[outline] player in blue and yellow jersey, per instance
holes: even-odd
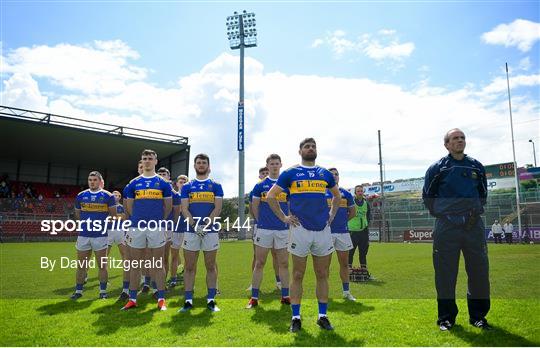
[[[349,265],[348,263],[349,251],[353,246],[350,234],[348,228],[348,221],[355,216],[354,198],[350,192],[342,188],[339,188],[340,194],[339,208],[330,226],[333,243],[340,267],[340,276],[342,283],[343,297],[348,300],[352,301],[356,301],[356,300],[350,291],[349,276]],[[330,168],[329,170],[332,174],[336,183],[339,184],[339,171],[335,168]],[[328,190],[326,194],[328,204],[330,207],[333,196]]]
[[[277,181],[282,165],[280,156],[276,154],[272,154],[266,159],[266,163],[269,170],[269,176],[264,179],[256,185],[252,191],[253,195],[253,200],[252,205],[253,215],[257,221],[258,225],[254,243],[256,250],[256,261],[253,270],[251,296],[247,308],[252,308],[258,305],[260,283],[262,282],[264,268],[269,251],[274,248],[278,264],[279,275],[282,282],[281,295],[281,304],[290,304],[289,289],[288,259],[287,246],[289,231],[289,226],[277,218],[267,202],[267,193]],[[286,216],[288,213],[288,197],[287,192],[281,192],[277,199],[281,209]]]
[[[172,185],[156,174],[157,154],[152,150],[144,150],[141,155],[143,166],[143,174],[130,181],[126,190],[127,198],[126,210],[129,214],[132,226],[126,236],[126,240],[129,247],[130,258],[133,262],[130,274],[130,298],[128,302],[122,309],[128,309],[136,307],[137,285],[141,265],[135,264],[135,260],[142,262],[145,258],[144,249],[149,247],[152,259],[158,262],[152,262],[150,273],[157,286],[158,309],[166,311],[165,298],[165,278],[163,267],[159,260],[163,261],[166,238],[165,231],[167,227],[160,223],[167,219],[172,209]]]
[[[219,311],[215,301],[217,285],[217,276],[216,257],[219,244],[218,228],[215,223],[221,212],[223,201],[223,191],[221,185],[208,177],[210,172],[210,161],[208,156],[204,154],[198,154],[194,159],[194,167],[197,178],[183,185],[181,195],[182,203],[182,213],[187,222],[183,245],[185,261],[184,279],[185,301],[183,308],[179,311],[185,312],[190,310],[193,306],[193,289],[196,272],[196,267],[199,251],[203,250],[207,275],[207,308],[212,311]]]
[[[173,185],[170,180],[170,171],[164,167],[160,167],[157,172],[163,179],[170,183],[172,192],[172,200],[173,200],[171,212],[166,220],[171,221],[170,227],[167,228],[166,233],[166,242],[164,252],[164,263],[163,263],[165,275],[166,280],[169,272],[169,267],[170,265],[169,260],[169,256],[174,228],[176,223],[174,219],[174,211],[180,209],[180,202],[181,204],[180,194],[175,190]]]
[[[125,232],[121,229],[113,229],[113,226],[118,224],[111,222],[108,232],[108,250],[107,255],[110,255],[111,250],[113,245],[117,244],[122,260],[128,260],[127,249],[125,242]],[[115,199],[116,207],[116,220],[123,220],[126,218],[124,206],[121,204],[122,196],[119,191],[113,191],[112,193]],[[123,283],[122,292],[118,300],[127,300],[129,297],[129,277],[130,279],[129,271],[124,270],[123,275]]]
[[[339,207],[340,192],[331,173],[327,170],[316,165],[317,149],[315,139],[306,137],[300,144],[301,165],[294,166],[281,173],[277,182],[267,194],[267,200],[277,217],[285,223],[291,226],[288,250],[292,255],[293,268],[290,289],[292,316],[290,331],[295,332],[301,330],[300,307],[303,289],[302,284],[307,262],[307,256],[311,252],[316,278],[316,292],[319,304],[319,318],[316,323],[325,330],[333,330],[327,316],[329,267],[331,259],[331,255],[334,250],[331,233],[329,226],[332,222]],[[279,194],[287,190],[289,191],[290,214],[286,215],[282,210],[278,201]],[[327,187],[333,196],[330,210],[325,197]]]
[[[179,266],[182,266],[181,273],[183,272],[183,267],[181,263],[180,255],[180,251],[184,238],[184,233],[186,229],[186,223],[182,214],[181,213],[181,205],[173,207],[174,216],[174,220],[177,228],[173,231],[171,243],[171,269],[170,267],[171,277],[169,283],[170,287],[175,287],[178,283],[178,279],[177,275]],[[177,191],[179,199],[181,200],[181,195],[180,193],[184,184],[186,184],[189,180],[186,175],[179,175],[176,181]]]
[[[77,264],[75,293],[70,297],[75,300],[82,296],[84,279],[87,273],[88,265],[89,260],[93,250],[96,257],[96,263],[99,268],[100,294],[99,298],[107,298],[106,288],[108,279],[107,262],[101,262],[102,258],[107,258],[107,230],[106,221],[107,217],[116,215],[115,199],[113,195],[109,192],[100,188],[100,184],[103,180],[102,175],[96,171],[89,172],[88,181],[89,189],[83,191],[78,194],[75,201],[75,219],[81,221],[81,230],[76,243],[77,254],[78,260]],[[96,221],[102,222],[99,226],[96,226]]]

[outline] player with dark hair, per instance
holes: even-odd
[[[184,233],[186,229],[186,223],[183,216],[181,212],[181,205],[174,207],[174,220],[177,225],[177,229],[174,230],[172,236],[170,254],[171,252],[171,277],[169,283],[170,287],[175,287],[178,283],[178,279],[177,274],[179,265],[181,265],[180,260],[180,251],[184,238]],[[183,185],[190,181],[186,175],[179,175],[176,180],[176,184],[180,198],[181,203],[181,192]],[[183,265],[182,267],[181,274],[183,271]]]

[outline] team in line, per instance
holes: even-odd
[[[179,263],[179,250],[184,249],[184,304],[179,311],[186,312],[193,308],[193,289],[199,252],[203,251],[207,288],[207,308],[212,311],[220,311],[216,303],[218,270],[215,258],[219,247],[219,224],[215,222],[220,215],[223,202],[223,191],[221,185],[210,178],[210,158],[202,153],[194,158],[195,179],[190,181],[184,176],[178,176],[176,183],[179,191],[174,190],[168,169],[160,168],[156,173],[157,155],[153,150],[143,150],[139,164],[139,176],[130,181],[124,190],[124,205],[120,205],[121,193],[103,190],[103,179],[99,172],[91,172],[88,178],[89,188],[77,196],[75,206],[77,219],[105,220],[108,215],[130,220],[133,226],[148,221],[169,220],[176,229],[158,229],[132,228],[127,231],[112,231],[106,236],[100,231],[83,230],[77,240],[78,260],[88,260],[93,250],[97,258],[106,257],[112,244],[118,244],[122,258],[131,260],[131,269],[124,272],[122,293],[119,300],[128,301],[121,309],[126,310],[136,307],[140,279],[144,279],[142,291],[149,292],[150,282],[160,310],[167,310],[165,301],[166,277],[170,269],[170,287],[177,285],[176,275]],[[261,181],[256,184],[250,195],[250,210],[256,222],[253,239],[254,253],[252,268],[251,295],[247,308],[259,306],[259,290],[267,257],[272,252],[277,285],[281,288],[281,303],[292,307],[290,332],[301,331],[301,302],[308,255],[312,255],[318,303],[318,325],[325,330],[333,330],[327,315],[329,266],[334,249],[338,257],[344,299],[356,301],[349,289],[349,251],[353,246],[348,228],[348,221],[357,219],[354,198],[348,191],[338,187],[339,173],[336,168],[326,169],[316,165],[317,148],[314,138],[306,138],[299,145],[301,163],[281,172],[282,163],[279,155],[273,154],[266,159],[267,176],[259,171]],[[80,267],[77,271],[74,299],[81,297],[87,269]],[[99,268],[100,298],[107,298],[107,263]],[[289,253],[292,260],[292,270],[289,276]],[[205,226],[200,220],[206,218],[210,223]],[[173,224],[180,219],[188,223]]]

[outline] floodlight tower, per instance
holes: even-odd
[[[240,83],[239,92],[238,115],[238,123],[237,148],[239,155],[239,177],[238,200],[238,215],[241,228],[239,231],[239,239],[245,239],[245,229],[243,228],[245,220],[244,183],[244,140],[245,136],[244,119],[244,48],[257,47],[257,37],[255,13],[248,13],[244,10],[242,14],[235,12],[232,16],[228,16],[226,22],[227,30],[227,34],[230,46],[232,50],[240,49]]]

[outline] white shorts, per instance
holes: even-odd
[[[195,233],[189,232],[184,233],[183,249],[190,251],[211,251],[219,249],[219,237],[218,233],[208,233],[202,237],[199,236]]]
[[[165,231],[166,241],[167,242],[171,242],[172,240],[173,231],[167,230]]]
[[[254,224],[253,227],[252,237],[252,241],[255,241],[257,230],[258,226],[257,228],[257,224]]]
[[[287,247],[289,236],[289,230],[271,230],[259,228],[257,230],[257,234],[255,238],[253,243],[258,246],[265,248],[283,249]]]
[[[335,250],[332,241],[331,231],[329,226],[327,226],[321,231],[310,231],[301,226],[296,227],[291,227],[289,239],[288,250],[291,254],[301,257],[305,257],[310,253],[315,256],[326,256],[330,254]]]
[[[178,249],[179,249],[183,246],[182,245],[184,238],[184,233],[173,232],[172,234],[171,243],[171,248]]]
[[[120,230],[116,230],[112,231],[108,231],[108,244],[109,246],[116,245],[121,245],[119,244],[125,245],[125,235],[124,231]]]
[[[347,251],[352,249],[353,247],[351,238],[349,233],[333,233],[331,234],[334,247],[337,251]]]
[[[161,230],[151,231],[146,229],[142,230],[135,229],[127,232],[126,237],[126,241],[127,245],[133,248],[139,249],[143,249],[147,247],[152,249],[161,247],[165,245],[166,241],[165,231]]]
[[[78,236],[76,243],[76,249],[80,251],[90,251],[88,250],[99,251],[108,248],[108,240],[107,242],[108,237],[90,237]]]

